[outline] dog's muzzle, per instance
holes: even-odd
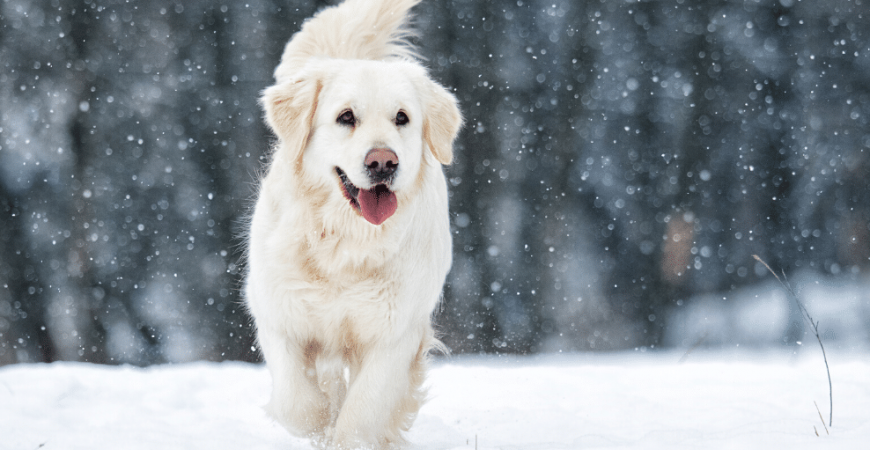
[[[395,213],[397,206],[396,194],[389,187],[393,180],[399,164],[397,155],[391,149],[377,148],[369,151],[364,162],[365,170],[374,186],[367,190],[360,189],[351,182],[344,171],[338,167],[334,168],[340,180],[344,196],[349,200],[351,206],[366,220],[374,225],[380,225]]]

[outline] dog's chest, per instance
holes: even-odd
[[[291,300],[303,309],[307,317],[321,329],[334,328],[345,322],[364,321],[372,325],[389,320],[398,306],[403,280],[408,281],[405,277],[397,276],[401,269],[391,262],[384,263],[378,258],[365,258],[348,254],[340,251],[329,252],[316,247],[314,252],[300,252],[306,254],[301,265],[295,268],[296,276],[291,277],[304,280],[303,284],[292,283],[298,287],[292,290]],[[322,258],[326,255],[333,257]]]
[[[353,347],[377,340],[377,336],[388,330],[395,328],[401,305],[395,289],[387,283],[377,279],[369,279],[360,282],[347,284],[314,286],[310,289],[298,292],[297,300],[304,309],[308,328],[312,337],[335,349],[340,351],[349,346]]]

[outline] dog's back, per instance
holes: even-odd
[[[406,39],[414,34],[408,27],[410,11],[421,0],[348,0],[339,5],[325,9],[306,22],[285,48],[280,65],[276,68],[275,75],[277,82],[287,81],[311,58],[363,59],[372,60],[384,60],[392,58],[412,58],[416,56],[415,48]]]

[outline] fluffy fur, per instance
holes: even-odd
[[[407,42],[409,11],[419,0],[350,0],[316,14],[290,41],[275,72],[276,84],[265,91],[262,100],[267,122],[278,138],[258,195],[250,227],[245,297],[257,328],[258,340],[274,383],[267,411],[294,434],[311,438],[322,446],[332,448],[387,448],[403,442],[401,431],[409,429],[424,398],[422,387],[428,351],[437,344],[430,321],[451,262],[447,188],[441,166],[452,161],[452,143],[462,122],[455,98],[432,80],[413,58],[414,48]],[[397,206],[378,226],[361,213],[366,192],[373,199],[388,195]],[[395,156],[394,172],[376,173],[368,162],[373,149]]]

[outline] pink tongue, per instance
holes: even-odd
[[[397,202],[396,195],[383,185],[379,185],[370,190],[360,190],[357,199],[363,216],[366,220],[375,225],[380,225],[392,215],[394,214],[397,208]]]

